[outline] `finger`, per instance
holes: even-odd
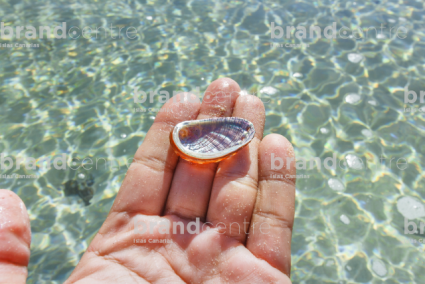
[[[188,120],[192,120],[196,118],[198,114],[200,106],[199,100],[195,95],[186,93],[181,93],[169,100],[161,109],[146,136],[142,144],[136,152],[133,162],[130,166],[110,212],[127,212],[138,213],[146,215],[160,215],[164,208],[173,175],[178,159],[170,145],[169,136],[170,132],[177,123]]]
[[[247,244],[247,248],[257,257],[263,259],[287,275],[290,276],[291,258],[291,238],[294,219],[295,203],[295,177],[296,173],[295,164],[295,156],[293,148],[291,144],[285,137],[276,134],[272,134],[265,137],[261,143],[259,149],[259,190],[251,223]]]
[[[167,202],[165,214],[174,214],[183,218],[194,219],[197,217],[204,219],[207,210],[212,184],[217,166],[217,164],[208,164],[200,165],[193,164],[182,159],[181,158],[177,166]],[[234,81],[228,78],[221,78],[210,84],[205,93],[198,119],[204,119],[214,117],[222,117],[231,116],[235,103],[240,91],[239,85]]]
[[[219,165],[216,173],[211,194],[207,216],[207,221],[222,228],[222,234],[228,235],[242,242],[245,241],[256,198],[258,179],[258,147],[262,137],[265,119],[265,113],[264,106],[260,99],[254,96],[248,95],[239,97],[236,103],[233,115],[235,117],[240,117],[251,121],[254,125],[256,133],[254,139],[234,156],[222,161]]]
[[[18,196],[11,191],[2,189],[0,192],[0,283],[26,283],[27,273],[27,267],[30,255],[30,249],[31,235],[29,218],[24,204]]]

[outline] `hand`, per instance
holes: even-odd
[[[103,225],[66,283],[286,283],[290,283],[291,234],[294,217],[295,195],[295,179],[284,178],[287,174],[295,176],[295,166],[271,171],[271,156],[283,158],[294,158],[294,152],[290,142],[280,135],[272,134],[262,139],[265,120],[265,111],[262,102],[257,97],[249,95],[239,95],[240,89],[237,83],[227,77],[215,81],[207,88],[206,95],[212,96],[201,104],[196,96],[185,93],[177,95],[178,101],[169,100],[162,108],[169,111],[159,112],[143,143],[137,151],[109,214]],[[255,124],[256,136],[249,145],[233,156],[217,164],[197,165],[178,158],[169,144],[169,133],[177,122],[221,116],[235,116],[244,118]],[[28,217],[22,201],[10,191],[0,191],[0,257],[0,283],[24,283],[29,255],[30,233]],[[187,225],[191,222],[193,230],[199,217],[200,233],[189,232]],[[154,240],[165,240],[169,243],[148,243]],[[10,241],[12,245],[9,251],[4,245]],[[184,232],[180,232],[181,226],[178,222],[184,223]]]

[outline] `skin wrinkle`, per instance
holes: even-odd
[[[98,256],[104,259],[106,261],[112,262],[112,263],[120,265],[126,268],[130,273],[135,274],[144,280],[147,281],[142,275],[128,267],[128,266],[123,265],[123,263],[118,259],[111,255],[107,255],[103,256]]]
[[[195,264],[190,261],[188,257],[188,253],[187,255],[186,253],[185,258],[187,260],[187,264],[188,263],[193,267],[195,267],[198,272],[203,272],[203,269],[199,267]],[[207,224],[209,228],[210,226],[210,230],[216,230],[214,231],[218,232],[217,228],[212,227],[208,224]],[[187,251],[187,250],[188,249],[184,250]],[[211,233],[213,233],[212,231]]]
[[[239,252],[238,250],[240,246],[243,246],[243,244],[239,243],[237,243],[233,246],[232,246],[226,251],[224,253],[226,257],[225,257],[222,255],[221,257],[228,260],[226,261],[227,260],[220,262],[223,263],[222,266],[224,266],[224,262],[225,263],[227,262],[229,263],[231,258],[236,256]]]
[[[230,180],[233,182],[238,182],[239,184],[251,187],[258,187],[258,177],[253,177],[252,173],[249,170],[247,173],[244,177],[240,177],[241,173],[242,172],[234,171],[226,171],[220,170],[222,171],[217,172],[216,177],[217,179],[222,180]],[[241,180],[246,180],[250,180],[246,183]],[[257,189],[254,190],[257,191]]]
[[[283,178],[276,178],[270,179],[270,175],[267,175],[268,178],[263,178],[259,180],[259,183],[274,183],[283,182],[287,185],[291,186],[295,186],[296,182],[291,178],[285,178],[285,175],[283,175]]]
[[[178,274],[176,270],[168,260],[172,258],[169,254],[167,249],[165,248],[167,247],[171,247],[172,244],[165,244],[165,246],[157,248],[159,249],[157,250],[156,250],[163,258],[169,266],[175,273],[177,275],[178,275],[181,280],[185,283],[187,283],[187,281],[183,280],[184,277]],[[184,257],[189,265],[193,266],[193,263],[190,262],[188,258],[187,253]],[[165,253],[161,253],[160,249],[164,250],[166,254],[167,254],[169,258],[168,258],[163,254]],[[195,267],[198,271],[200,269],[195,265]],[[178,244],[177,247],[179,247]],[[168,246],[169,245],[171,246]]]
[[[151,255],[154,251],[161,257],[165,263],[174,273],[182,282],[183,283],[185,283],[182,276],[178,274],[176,270],[173,267],[166,257],[161,253],[161,250],[169,251],[165,248],[172,244],[165,244],[164,246],[156,248],[155,246],[150,252]],[[152,282],[155,283],[156,281]],[[160,282],[164,283],[162,281]],[[163,279],[159,279],[161,280]]]
[[[268,223],[271,227],[273,226],[279,228],[286,229],[290,229],[292,232],[292,224],[282,217],[277,215],[270,212],[263,211],[259,211],[254,213],[262,218],[268,219],[274,221],[276,221],[282,225],[280,226],[278,226],[272,222],[273,223]]]
[[[186,257],[188,261],[188,263],[189,263],[196,268],[198,272],[204,272],[205,268],[206,267],[200,267],[197,265],[191,262],[188,258],[187,254],[186,253]],[[218,229],[214,227],[211,228],[214,230],[216,231],[214,232],[210,232],[213,233],[218,233]],[[217,273],[213,274],[211,275],[217,275]],[[210,275],[205,276],[208,278],[209,276]],[[211,270],[210,271],[211,273]]]
[[[234,180],[235,177],[235,175],[231,174],[223,174],[219,177],[223,177],[225,179],[234,179],[230,181],[232,183],[253,189],[254,189],[255,192],[257,192],[257,187],[258,181],[248,173],[248,174],[243,177],[240,177]]]
[[[177,275],[183,283],[186,283],[186,281],[184,281],[182,276],[177,273],[177,272],[172,265],[168,260],[168,259],[158,250],[162,248],[167,252],[166,246],[167,248],[168,244],[167,244],[163,247],[159,247],[159,248],[157,251],[154,247],[154,250],[158,252],[159,256],[160,254],[161,256],[165,262],[174,272],[176,276]]]
[[[142,214],[138,211],[139,212],[121,211],[112,211],[110,215],[107,218],[112,224],[106,227],[104,224],[100,229],[99,232],[101,232],[106,229],[109,228],[113,227],[114,228],[118,227],[118,229],[113,231],[115,233],[123,230],[121,229],[123,228],[132,227],[132,222],[131,222],[135,216],[139,215],[152,216],[150,215]]]
[[[7,263],[20,267],[22,267],[26,268],[26,267],[28,264],[28,262],[22,263],[22,261],[20,261],[14,258],[10,258],[9,256],[5,254],[6,255],[0,256],[0,262]],[[24,252],[21,251],[15,255],[21,255],[20,260],[24,255],[28,255],[30,254],[30,250],[22,247],[18,249],[20,250],[24,249]],[[15,252],[16,254],[16,251]]]
[[[113,252],[114,252],[115,248],[113,247],[106,247],[101,251],[94,246],[97,245],[97,238],[96,241],[91,244],[87,250],[88,252],[92,252],[100,256],[109,254]],[[133,240],[133,236],[132,231],[134,230],[130,228],[130,230],[127,230],[121,237],[119,241],[114,242],[128,244],[126,247],[134,246],[133,242],[125,242],[126,239],[127,240]],[[111,234],[115,234],[118,232],[117,231],[104,233],[100,231],[97,233],[101,236],[102,240],[101,243],[105,244],[106,243],[110,244],[109,243],[114,240],[110,236]],[[119,231],[122,235],[122,230]],[[129,226],[124,226],[127,227]],[[142,248],[144,247],[139,247]]]
[[[128,209],[123,211],[113,210],[113,212],[111,208],[111,213],[125,213],[131,215],[136,215],[138,214],[146,216],[157,216],[156,214],[152,214],[141,212],[143,211],[139,209],[137,210],[128,210]]]
[[[8,260],[8,261],[0,259],[0,264],[7,264],[13,266],[13,269],[19,269],[26,270],[27,266],[26,264],[24,265],[17,263],[13,263],[13,262]]]
[[[214,270],[209,269],[210,274],[203,277],[207,279],[202,282],[208,281],[208,279],[212,279],[217,278],[221,279],[222,271],[223,271],[221,267],[223,265],[220,265],[218,269],[213,271]],[[213,261],[221,263],[221,264],[227,262],[222,260],[223,256],[223,252],[220,252],[220,256],[219,254],[220,259],[218,260],[213,260]],[[195,266],[199,272],[202,272],[206,269],[202,269],[195,265]],[[218,231],[217,232],[218,234]]]
[[[257,186],[257,179],[247,172],[244,176],[239,175],[242,173],[238,172],[231,172],[222,170],[219,172],[217,172],[216,177],[221,183],[221,181],[225,181],[232,182],[242,180],[248,180],[248,182],[244,183],[243,182],[239,182],[240,184],[253,185]]]
[[[182,212],[176,211],[172,209],[168,209],[165,213],[164,215],[166,215],[163,217],[172,216],[176,216],[181,219],[189,221],[193,221],[197,219],[195,218],[196,219],[189,218],[182,214]],[[196,213],[189,209],[190,208],[182,207],[180,205],[179,210],[187,211],[185,212],[187,213]],[[205,217],[203,215],[202,217],[198,217],[201,222],[203,222],[205,221]],[[193,214],[188,214],[191,216],[193,216]]]
[[[127,263],[121,261],[116,257],[115,257],[110,253],[102,254],[98,251],[92,251],[90,252],[94,254],[94,257],[98,257],[110,262],[121,265],[123,267],[124,267],[131,272],[137,275],[148,283],[156,283],[151,281],[153,280],[148,280],[147,277],[133,270],[124,264]],[[142,256],[145,258],[149,258],[150,254],[151,256],[153,252],[156,252],[157,254],[162,256],[162,257],[169,266],[175,273],[175,275],[177,275],[181,280],[181,277],[174,270],[166,259],[162,255],[157,249],[158,248],[154,247],[150,249],[148,249],[148,255]],[[138,248],[142,248],[141,246],[137,246]],[[129,246],[125,248],[128,248],[132,246]]]
[[[238,246],[234,248],[234,254],[229,257],[228,257],[226,262],[231,263],[231,259],[236,256],[239,252],[237,249]],[[246,273],[244,278],[243,276],[239,281],[239,278],[238,281],[239,283],[241,279],[242,280],[244,280],[250,276],[255,270],[253,269],[251,269],[247,275]],[[250,283],[248,282],[241,282],[244,283]],[[223,266],[224,266],[224,264],[220,265]]]
[[[151,155],[143,155],[142,157],[138,158],[134,158],[133,161],[138,164],[142,165],[152,170],[157,172],[161,172],[165,171],[167,173],[173,173],[175,167],[168,162],[168,160],[164,161]],[[152,163],[155,165],[159,165],[156,167],[150,164]]]
[[[0,236],[0,239],[4,238],[5,239],[14,239],[18,240],[19,249],[24,251],[19,252],[21,253],[19,254],[24,254],[30,255],[30,249],[27,244],[28,242],[27,238],[25,235],[25,229],[20,227],[16,228],[13,228],[9,227],[11,225],[10,222],[8,227],[8,223],[3,225],[0,229],[0,234],[3,234],[3,236]],[[28,264],[26,263],[19,263],[17,262],[13,264],[15,264],[19,266],[23,266]],[[2,259],[2,257],[0,254],[0,259]],[[8,235],[9,237],[6,236]]]

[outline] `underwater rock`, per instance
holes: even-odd
[[[66,182],[64,186],[64,190],[65,196],[74,196],[76,195],[80,197],[83,201],[86,206],[90,205],[90,201],[94,194],[94,190],[90,186],[94,184],[94,182],[93,178],[89,178],[89,179],[82,181],[70,180]]]

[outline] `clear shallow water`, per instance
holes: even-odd
[[[404,87],[416,91],[425,90],[424,4],[420,1],[339,1],[298,2],[294,1],[178,1],[171,3],[164,1],[61,1],[0,1],[0,20],[10,26],[57,26],[66,21],[71,36],[66,39],[1,39],[0,43],[34,43],[40,47],[0,47],[0,151],[15,161],[18,157],[53,158],[65,154],[80,165],[84,158],[108,160],[113,163],[105,167],[104,160],[99,160],[97,168],[72,170],[39,169],[1,170],[1,174],[39,175],[37,178],[0,178],[0,187],[14,190],[24,201],[30,214],[32,234],[31,256],[28,283],[61,283],[68,277],[107,215],[127,169],[125,165],[141,143],[155,116],[156,111],[136,112],[135,108],[160,108],[160,101],[135,103],[132,96],[135,85],[146,92],[193,90],[198,86],[202,93],[214,79],[226,76],[236,80],[243,89],[264,99],[267,115],[265,134],[280,133],[293,143],[297,157],[325,159],[335,154],[340,165],[335,169],[299,169],[298,173],[310,176],[297,181],[296,218],[292,242],[292,281],[298,283],[425,283],[423,245],[410,240],[425,239],[425,234],[405,234],[404,217],[416,223],[424,222],[424,184],[425,124],[423,113],[404,113],[404,107],[423,107],[419,102],[404,104]],[[272,47],[271,43],[298,44],[299,39],[270,39],[270,22],[280,26],[315,25],[324,27],[335,23],[352,28],[387,25],[382,36],[356,39],[305,38],[303,47]],[[115,32],[114,36],[101,34],[97,39],[72,38],[71,27],[110,27],[111,23]],[[130,26],[139,30],[137,39],[118,38],[118,30],[127,31]],[[388,33],[388,26],[403,25],[407,30],[402,39]],[[395,162],[401,158],[406,159],[407,168],[401,171]]]

